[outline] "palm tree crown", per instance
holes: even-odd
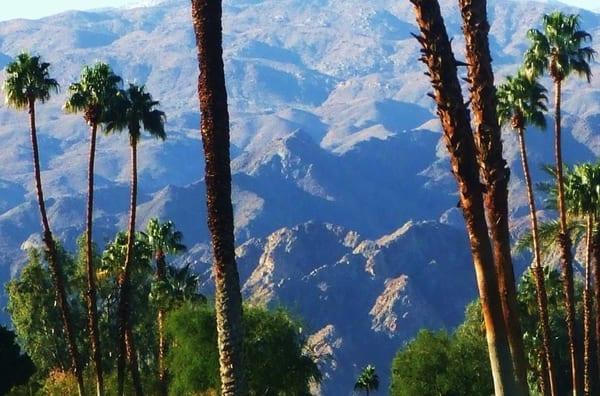
[[[600,205],[600,167],[596,164],[585,163],[575,166],[572,171],[568,173],[565,182],[565,197],[567,204],[568,211],[575,216],[594,215],[597,213]]]
[[[514,129],[524,129],[528,124],[544,129],[546,128],[546,120],[544,114],[548,109],[546,104],[548,100],[546,95],[547,91],[537,80],[526,75],[523,71],[519,71],[516,76],[508,76],[507,81],[499,86],[497,90],[498,114],[500,124],[505,125],[510,123]]]
[[[118,92],[122,79],[114,73],[108,64],[99,62],[92,66],[85,66],[81,73],[80,80],[74,83],[69,86],[69,95],[64,107],[67,112],[71,113],[84,112],[84,118],[90,125],[97,124],[107,121],[107,116]]]
[[[49,77],[49,70],[50,64],[45,62],[41,62],[40,56],[32,56],[27,53],[21,53],[16,59],[8,65],[6,69],[7,77],[3,88],[5,92],[6,102],[9,106],[18,109],[26,109],[32,101],[39,101],[43,103],[50,99],[51,93],[58,91],[59,85],[55,79]]]
[[[361,390],[369,393],[369,391],[376,390],[379,388],[379,378],[375,370],[375,367],[371,365],[367,365],[362,371],[359,376],[354,386],[354,390]]]
[[[142,128],[147,131],[150,135],[158,139],[165,140],[166,136],[164,125],[166,117],[164,112],[155,108],[160,104],[152,98],[151,94],[146,91],[143,85],[139,86],[135,84],[130,83],[127,89],[120,91],[116,102],[111,110],[111,116],[106,128],[107,133],[128,129],[130,136],[130,140],[132,144],[137,144],[141,136],[141,132]]]
[[[181,252],[186,250],[186,246],[182,242],[183,236],[181,232],[176,230],[173,222],[169,221],[162,223],[156,218],[153,218],[149,220],[146,231],[141,233],[149,245],[156,251],[161,250],[165,253],[169,253],[169,254]]]
[[[541,75],[547,70],[555,81],[562,81],[573,72],[590,80],[592,72],[588,63],[594,58],[595,52],[591,46],[583,46],[593,38],[589,33],[580,29],[580,15],[568,15],[557,11],[543,17],[543,32],[534,28],[528,32],[528,36],[532,43],[530,48],[525,55],[525,66],[528,72],[533,75]]]

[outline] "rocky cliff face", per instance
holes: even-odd
[[[323,394],[351,394],[354,377],[365,364],[373,363],[379,368],[385,390],[387,385],[389,364],[396,351],[421,328],[453,327],[461,321],[465,305],[476,296],[474,275],[466,237],[462,229],[431,221],[421,222],[409,222],[395,232],[373,240],[364,238],[356,232],[328,223],[307,222],[293,227],[280,229],[263,239],[252,239],[240,246],[237,251],[244,296],[249,303],[271,306],[283,305],[304,319],[303,332],[307,335],[311,351],[320,358],[326,380],[321,387]],[[209,291],[211,286],[210,271],[206,271],[205,286]]]

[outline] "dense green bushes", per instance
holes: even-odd
[[[132,276],[136,286],[132,294],[132,315],[144,389],[149,394],[158,394],[158,337],[157,314],[159,308],[167,312],[167,344],[170,393],[174,395],[191,394],[219,389],[219,371],[214,307],[198,291],[198,278],[189,265],[178,268],[167,265],[165,280],[157,280],[153,263],[153,251],[145,234],[139,233],[136,241],[135,260]],[[54,292],[47,263],[39,249],[29,251],[29,261],[16,278],[7,283],[8,309],[20,345],[35,364],[35,372],[27,385],[13,390],[12,395],[68,395],[77,393],[77,380],[70,371],[69,358],[59,311],[54,302]],[[305,352],[305,340],[300,322],[282,309],[270,311],[262,308],[247,306],[244,315],[246,366],[246,374],[252,394],[269,395],[307,395],[310,381],[320,381],[321,375],[315,361]],[[120,233],[106,247],[102,254],[94,254],[97,272],[99,318],[107,394],[117,394],[117,383],[114,362],[117,352],[116,341],[116,296],[118,291],[117,278],[126,246],[126,234]],[[66,290],[70,301],[73,321],[81,328],[86,327],[86,312],[83,298],[85,287],[85,244],[80,239],[78,253],[73,256],[60,247],[59,252],[63,266]],[[80,332],[77,340],[83,359],[90,360],[90,351],[86,341],[85,332]],[[83,377],[88,389],[94,389],[95,376],[89,364]],[[32,364],[30,370],[21,382],[25,382],[33,370]]]
[[[493,393],[493,387],[480,304],[476,302],[468,306],[463,324],[451,334],[445,331],[436,331],[423,330],[397,354],[392,365],[392,376],[390,390],[391,396],[410,396],[414,395],[427,396],[488,396]],[[529,362],[529,385],[533,394],[540,392],[540,380],[541,364],[540,360],[541,336],[539,332],[534,282],[528,270],[521,280],[518,293],[519,306],[523,329],[525,346]],[[553,351],[558,378],[559,394],[567,394],[570,388],[569,377],[569,357],[564,346],[567,342],[567,333],[564,324],[564,310],[563,297],[559,273],[545,269],[545,281],[547,288],[549,312],[551,329],[554,336]],[[577,328],[581,328],[583,312],[580,304],[576,312]],[[577,283],[576,296],[579,302],[582,285]]]
[[[282,309],[270,311],[258,307],[246,306],[243,313],[245,358],[244,365],[246,376],[251,394],[258,395],[307,395],[309,381],[320,381],[321,375],[315,362],[304,350],[304,340],[300,323]],[[192,394],[219,389],[217,340],[214,308],[207,304],[192,304],[188,303],[173,312],[167,319],[167,331],[176,346],[170,350],[168,360],[172,374],[170,393],[175,395]]]

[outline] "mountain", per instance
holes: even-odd
[[[243,295],[250,303],[286,306],[303,318],[313,352],[322,357],[322,369],[326,378],[321,390],[325,394],[351,394],[353,381],[366,364],[372,363],[381,368],[388,367],[399,345],[411,337],[421,328],[454,327],[460,322],[466,304],[476,296],[474,271],[470,262],[467,238],[461,230],[438,222],[409,222],[392,233],[372,240],[363,238],[360,234],[342,227],[326,223],[309,222],[293,227],[280,229],[265,238],[249,240],[237,249],[243,287]],[[388,388],[387,375],[382,371],[382,389]],[[422,242],[430,240],[441,241],[434,247]],[[453,281],[447,282],[450,274]]]
[[[238,256],[246,298],[255,302],[286,305],[304,317],[313,349],[334,356],[323,366],[328,378],[321,389],[327,396],[351,391],[353,375],[367,362],[375,362],[384,385],[388,381],[388,366],[395,351],[422,327],[451,327],[460,322],[465,304],[474,297],[475,285],[454,183],[431,99],[425,94],[431,89],[418,58],[419,46],[409,33],[416,31],[410,2],[386,0],[235,0],[224,2],[225,57],[232,130],[232,163]],[[44,184],[52,228],[70,250],[82,230],[85,197],[88,130],[81,116],[65,115],[61,109],[68,84],[76,79],[83,65],[98,60],[108,61],[125,80],[146,84],[168,115],[167,142],[143,141],[139,149],[140,190],[138,226],[143,227],[151,216],[172,219],[183,232],[190,251],[177,262],[192,261],[204,275],[206,293],[211,291],[208,242],[196,82],[198,68],[188,2],[170,0],[133,7],[83,12],[68,12],[39,20],[14,20],[0,23],[0,69],[25,48],[40,54],[48,61],[63,90],[37,111]],[[32,184],[27,114],[0,107],[0,244],[0,283],[17,273],[25,260],[24,248],[39,243],[39,224]],[[497,81],[516,70],[527,45],[526,30],[538,24],[542,14],[558,7],[581,14],[584,28],[592,33],[596,50],[600,50],[600,14],[536,1],[490,1],[491,40]],[[127,221],[129,158],[126,136],[103,136],[98,141],[95,225],[95,241],[102,247]],[[600,82],[571,79],[564,87],[564,158],[569,163],[596,158],[600,152]],[[516,236],[526,225],[527,207],[515,136],[505,131],[505,155],[512,169],[510,192],[512,229]],[[535,181],[541,181],[540,164],[553,162],[552,134],[531,130],[528,140]],[[458,11],[453,0],[440,1],[458,58],[465,56]],[[593,64],[594,75],[600,75],[598,64]]]

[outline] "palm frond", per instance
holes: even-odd
[[[25,52],[18,55],[15,60],[7,65],[6,70],[7,76],[2,88],[5,92],[5,98],[7,105],[16,109],[27,109],[31,102],[39,101],[43,103],[50,99],[51,95],[59,91],[59,85],[57,81],[49,76],[50,63],[42,62],[40,56],[32,56]]]

